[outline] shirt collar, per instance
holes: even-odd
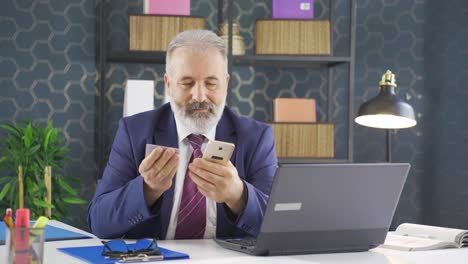
[[[178,138],[178,142],[180,143],[192,133],[183,123],[175,117],[175,115],[174,114],[175,119],[176,123]],[[208,133],[204,133],[205,138],[209,140],[214,140],[215,138],[216,130],[216,126],[214,126]]]

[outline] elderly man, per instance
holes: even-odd
[[[169,43],[166,60],[165,88],[171,102],[151,111],[124,118],[120,122],[107,165],[89,208],[88,222],[93,233],[102,238],[113,238],[117,237],[136,238],[153,237],[161,239],[194,239],[220,237],[256,236],[259,232],[277,164],[274,145],[274,137],[271,127],[248,118],[238,116],[225,106],[229,77],[227,70],[227,54],[224,41],[212,32],[205,30],[193,30],[180,33]],[[236,147],[229,163],[225,165],[200,158],[209,139],[233,143]],[[157,147],[145,158],[145,146],[149,143],[170,148]]]

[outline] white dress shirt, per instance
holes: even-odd
[[[183,124],[176,119],[176,124],[178,136],[179,154],[179,162],[175,180],[174,193],[173,205],[166,237],[166,239],[174,239],[177,223],[178,215],[183,189],[184,181],[189,162],[193,152],[193,149],[187,138],[191,133]],[[217,215],[216,202],[206,197],[206,226],[204,236],[205,239],[210,238],[214,238],[216,235],[216,217]],[[202,152],[205,150],[208,140],[215,140],[216,126],[205,135],[204,133],[205,139],[201,147]]]

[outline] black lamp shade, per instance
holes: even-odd
[[[384,85],[380,87],[380,91],[377,96],[362,104],[359,109],[357,117],[355,118],[355,122],[361,125],[370,127],[386,129],[394,129],[407,128],[416,125],[415,115],[412,107],[397,96],[395,92],[395,87]]]

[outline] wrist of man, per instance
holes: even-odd
[[[159,190],[152,188],[145,182],[143,184],[143,190],[145,202],[148,207],[152,207],[152,206],[161,196],[163,192]]]
[[[226,204],[231,210],[234,214],[239,215],[242,210],[244,209],[246,201],[246,187],[243,181],[241,179],[240,182],[241,186],[240,188],[241,192],[235,192],[240,195],[234,196],[232,200],[226,201]]]

